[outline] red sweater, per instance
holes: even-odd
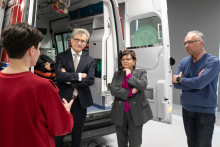
[[[62,103],[61,99],[58,94],[58,90],[55,84],[51,81],[47,79],[42,78],[36,75],[31,72],[26,72],[15,74],[5,74],[0,72],[0,147],[55,147],[54,139],[54,135],[58,136],[70,133],[72,131],[73,123],[73,118],[71,114],[65,108]]]

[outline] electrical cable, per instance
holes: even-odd
[[[87,147],[89,147],[90,143],[96,143],[96,147],[102,146],[100,145],[99,145],[95,139],[93,139],[88,143]]]

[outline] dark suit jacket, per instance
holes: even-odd
[[[93,103],[91,92],[89,86],[93,85],[94,84],[95,74],[95,68],[94,59],[87,54],[83,52],[82,52],[76,73],[75,70],[73,60],[71,52],[71,49],[70,49],[66,51],[58,54],[56,59],[55,74],[56,72],[57,87],[60,89],[59,94],[61,98],[64,98],[69,102],[72,98],[74,88],[77,88],[79,99],[81,105],[84,109],[94,104]],[[78,81],[79,77],[78,78],[78,73],[86,73],[88,77],[82,79],[81,81]],[[62,72],[60,68],[65,68],[66,72]],[[71,85],[64,83],[66,82],[71,82]]]
[[[134,121],[135,126],[137,126],[141,125],[145,123],[149,120],[153,118],[153,115],[148,101],[144,91],[146,89],[147,85],[147,81],[146,70],[140,69],[134,69],[132,73],[132,75],[127,82],[130,88],[134,88],[134,87],[139,90],[138,92],[131,97],[128,98],[129,93],[129,89],[122,88],[121,86],[124,80],[124,76],[125,72],[121,71],[119,71],[115,72],[110,88],[111,94],[116,97],[115,98],[113,105],[111,114],[111,118],[115,125],[121,126],[123,125],[124,109],[126,100],[128,100],[130,108],[131,113]]]

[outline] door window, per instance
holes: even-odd
[[[57,35],[55,36],[56,40],[57,48],[58,53],[65,51],[63,49],[63,45],[62,36],[61,35]]]
[[[152,17],[141,19],[136,20],[131,22],[130,27],[130,37],[131,47],[149,46],[152,46],[156,44],[161,44],[162,46],[162,32],[161,21],[158,17],[154,16],[155,17]]]
[[[69,47],[69,45],[71,38],[72,33],[58,33],[60,34],[55,34],[55,36],[57,47],[57,52],[59,53],[64,51],[68,49]]]
[[[69,45],[71,38],[72,33],[64,33],[63,36],[64,42],[64,46],[65,50],[69,48]]]

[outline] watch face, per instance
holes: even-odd
[[[181,78],[182,77],[177,77],[176,80],[178,82],[179,84],[179,82]]]

